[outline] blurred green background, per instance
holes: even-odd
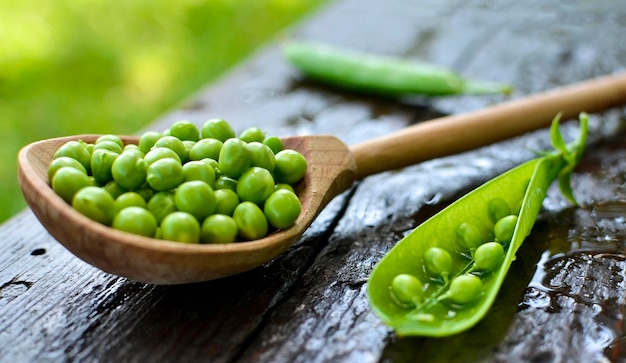
[[[210,82],[308,14],[327,0],[203,0],[111,2],[107,0],[2,0],[0,4],[0,132],[2,139],[0,146],[0,223],[26,207],[17,183],[16,159],[19,149],[30,142],[51,137],[85,133],[133,134]]]

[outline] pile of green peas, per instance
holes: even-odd
[[[495,198],[488,202],[488,217],[493,226],[493,231],[486,236],[474,225],[464,222],[459,224],[456,231],[455,251],[450,251],[438,246],[429,247],[422,256],[422,275],[427,277],[428,284],[424,283],[415,274],[403,273],[397,275],[391,280],[390,291],[392,298],[399,306],[419,310],[425,310],[437,303],[447,303],[454,308],[459,309],[478,300],[482,296],[484,283],[484,279],[488,279],[491,273],[500,266],[504,260],[507,249],[510,244],[517,224],[518,216],[511,214],[511,210],[506,201],[500,198]],[[467,264],[457,271],[453,271],[453,260],[451,252],[460,254]],[[425,296],[429,283],[438,286],[429,298]]]
[[[215,118],[207,120],[200,129],[194,123],[184,120],[176,122],[164,132],[148,131],[140,136],[138,144],[125,144],[119,136],[110,134],[101,136],[93,143],[70,141],[62,145],[55,153],[48,169],[48,177],[53,190],[75,209],[93,220],[116,229],[144,236],[185,243],[227,243],[260,239],[275,230],[287,228],[293,224],[301,212],[301,204],[292,187],[306,175],[307,162],[304,156],[295,150],[286,149],[278,137],[268,136],[258,127],[247,128],[237,136],[230,124],[223,119]]]

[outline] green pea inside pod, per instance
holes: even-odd
[[[219,140],[211,138],[205,138],[207,139],[202,139],[196,142],[190,151],[189,158],[190,156],[190,160],[201,160],[207,158],[211,159],[218,160],[220,151],[223,146],[223,142]]]
[[[236,134],[230,124],[226,120],[218,118],[214,118],[206,121],[203,125],[201,129],[201,134],[202,138],[213,138],[218,140],[224,142],[229,139],[236,137]]]
[[[52,187],[56,194],[68,203],[71,204],[74,197],[77,192],[85,187],[94,185],[94,184],[90,177],[85,173],[73,167],[65,166],[57,170],[52,181]]]
[[[306,173],[308,165],[304,156],[296,150],[287,149],[275,154],[276,164],[274,171],[274,177],[278,183],[285,183],[293,185],[294,184],[303,178]]]
[[[180,120],[171,125],[169,129],[169,134],[183,141],[198,141],[200,138],[200,132],[197,127],[193,122],[185,120]]]
[[[212,188],[207,183],[200,181],[189,181],[181,184],[175,191],[175,203],[178,210],[186,212],[201,220],[214,213],[217,201]]]
[[[277,190],[270,195],[265,202],[263,208],[264,213],[270,225],[275,228],[282,229],[287,228],[294,224],[301,212],[301,204],[297,196],[293,192],[282,189],[281,190]]]
[[[481,297],[483,288],[483,284],[481,279],[478,276],[470,274],[466,274],[455,277],[451,280],[449,288],[447,292],[441,296],[438,300],[448,299],[455,304],[462,305],[468,304],[475,301]]]
[[[88,186],[79,190],[75,195],[72,201],[72,207],[82,214],[95,221],[105,225],[110,225],[116,212],[115,207],[115,202],[112,196],[105,190],[99,187],[93,186]]]
[[[402,304],[417,305],[423,298],[423,285],[421,281],[413,275],[404,273],[403,274],[399,274],[394,277],[391,283],[391,292],[393,297]]]
[[[507,216],[512,214],[511,209],[508,203],[504,199],[497,197],[492,199],[487,203],[488,214],[490,221],[495,224],[501,219]]]
[[[251,166],[264,168],[270,172],[273,172],[276,164],[276,161],[274,153],[270,147],[262,143],[258,142],[251,142],[246,145],[251,155]]]
[[[201,226],[201,242],[206,243],[222,244],[235,242],[238,233],[237,224],[231,216],[220,214],[213,214],[204,220]]]
[[[239,139],[245,141],[246,143],[255,142],[262,142],[265,138],[266,136],[264,132],[258,127],[250,127],[241,132],[239,136]]]
[[[505,254],[504,248],[500,243],[496,242],[487,242],[476,249],[473,256],[474,264],[475,268],[480,271],[491,271],[495,269],[500,266],[504,258]]]
[[[160,133],[155,131],[147,131],[140,136],[138,144],[139,149],[145,154],[147,154],[153,147],[157,140],[164,136]]]
[[[225,141],[221,150],[218,160],[219,168],[222,174],[230,178],[237,179],[251,166],[251,156],[245,142],[241,140],[233,138]]]
[[[233,213],[233,218],[237,224],[238,232],[238,236],[245,240],[254,240],[262,238],[266,236],[269,228],[267,220],[262,210],[255,203],[249,202],[241,202],[235,209]]]
[[[429,247],[425,252],[423,256],[423,261],[427,272],[432,276],[437,277],[441,277],[446,283],[452,271],[452,258],[449,252],[439,247]]]
[[[274,191],[274,180],[270,172],[264,168],[256,167],[252,167],[245,171],[238,181],[236,190],[240,200],[243,201],[250,201],[260,206]]]
[[[101,185],[103,185],[114,179],[113,178],[112,171],[112,167],[114,162],[120,154],[120,153],[106,149],[94,149],[91,159],[91,170],[93,178]],[[106,141],[103,143],[110,143],[110,141]]]
[[[146,209],[150,211],[154,215],[157,220],[157,223],[160,225],[164,218],[168,215],[176,211],[176,205],[174,193],[170,191],[164,191],[162,192],[158,192],[152,196],[146,205]]]
[[[143,208],[136,206],[128,206],[118,211],[113,220],[112,227],[119,230],[147,237],[155,237],[157,230],[157,221],[153,214]]]
[[[475,249],[479,246],[484,242],[484,238],[482,234],[478,228],[473,225],[469,223],[463,222],[458,226],[456,230],[457,240],[458,244],[463,248],[471,251]]]
[[[200,242],[201,230],[200,224],[194,215],[181,211],[177,211],[167,215],[162,221],[160,226],[161,234],[161,238],[166,240],[184,243],[190,243],[194,244]]]
[[[60,146],[57,150],[53,155],[53,159],[63,156],[72,158],[76,160],[81,163],[87,172],[87,173],[91,173],[91,153],[86,143],[82,141],[73,140],[67,142]]]
[[[517,224],[518,218],[516,215],[510,215],[500,219],[494,226],[494,231],[496,240],[502,243],[507,243],[511,242]]]
[[[177,160],[170,158],[163,158],[154,162],[148,166],[146,180],[151,189],[158,191],[162,191],[174,189],[182,183],[184,179],[183,167]]]
[[[131,152],[124,152],[118,156],[113,163],[111,169],[113,178],[119,185],[128,190],[134,190],[139,188],[146,182],[147,170],[148,165],[143,158],[141,158],[138,154]]]
[[[81,163],[77,160],[70,157],[62,156],[52,160],[48,168],[48,179],[51,184],[55,174],[60,168],[65,166],[72,167],[83,173],[87,176],[87,171]]]

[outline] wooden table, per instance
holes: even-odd
[[[556,189],[551,189],[534,229],[519,252],[497,301],[485,319],[468,332],[444,339],[399,338],[372,313],[366,298],[367,277],[376,263],[404,235],[453,200],[483,182],[534,156],[531,150],[549,148],[548,131],[541,130],[477,150],[366,178],[332,201],[302,238],[280,258],[247,273],[211,282],[174,286],[149,285],[110,275],[82,262],[54,241],[28,209],[0,226],[0,361],[13,362],[105,361],[110,362],[247,362],[355,362],[476,361],[591,362],[626,361],[624,324],[626,259],[626,149],[623,108],[592,116],[592,135],[586,156],[572,179],[581,206],[577,208],[565,202]],[[346,0],[333,2],[291,31],[290,36],[373,52],[429,61],[452,67],[464,75],[482,79],[509,82],[516,86],[513,98],[621,70],[626,63],[626,5],[615,0],[561,2],[492,0],[477,2],[446,0],[401,1]],[[213,116],[227,119],[240,131],[249,126],[259,126],[274,135],[333,133],[350,145],[439,115],[466,112],[505,100],[504,96],[390,100],[340,92],[303,79],[283,60],[277,44],[270,45],[188,102],[157,121],[147,129],[161,129],[181,118],[200,123]],[[565,124],[566,136],[574,136],[575,124]]]

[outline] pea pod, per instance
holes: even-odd
[[[411,335],[440,337],[455,334],[470,328],[485,316],[495,299],[518,249],[530,233],[541,207],[548,188],[555,179],[562,178],[569,180],[569,175],[580,158],[585,145],[587,130],[587,114],[580,114],[580,136],[572,143],[565,145],[558,130],[559,117],[554,118],[552,140],[556,150],[518,166],[489,181],[458,200],[419,226],[396,244],[376,266],[370,276],[368,286],[368,294],[372,310],[400,336]],[[496,256],[489,257],[487,262],[484,255],[474,257],[474,253],[485,252],[466,245],[459,234],[458,225],[471,226],[479,231],[484,238],[483,244],[500,243],[505,251],[504,257]],[[406,274],[416,276],[423,284],[419,304],[399,304],[391,289],[400,289],[392,283],[397,276]],[[517,216],[510,241],[494,241],[493,200],[501,206],[504,202],[510,209],[511,214]],[[434,279],[426,267],[427,252],[434,247],[448,251],[452,257],[452,270],[449,280]],[[558,184],[566,197],[573,197],[570,186],[562,182]],[[471,285],[472,289],[460,288],[460,286]],[[405,301],[411,297],[404,297]]]
[[[469,94],[510,93],[512,89],[508,85],[464,79],[455,72],[444,67],[429,64],[341,49],[323,44],[295,41],[285,43],[283,50],[286,58],[301,71],[310,78],[338,87],[355,91],[390,96],[397,96],[415,94],[434,96],[462,94]]]

